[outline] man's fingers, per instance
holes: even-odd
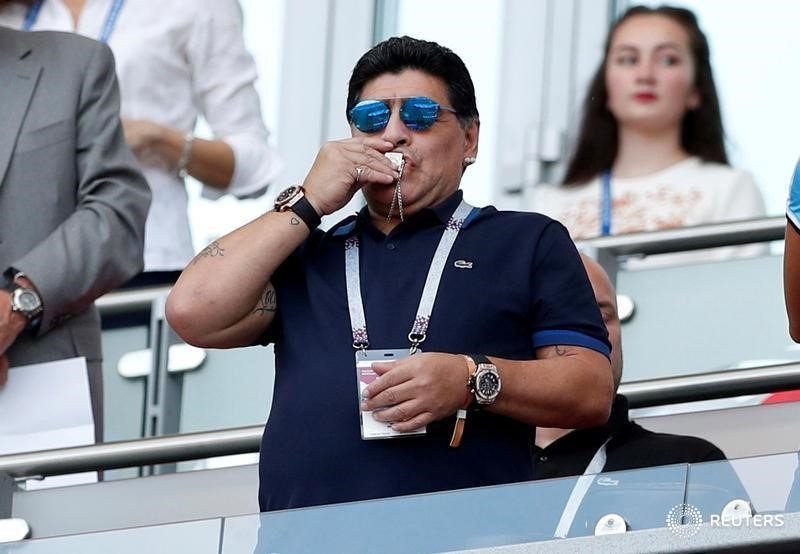
[[[419,429],[434,421],[434,416],[429,412],[424,412],[406,421],[400,421],[392,423],[391,428],[399,432],[407,432]]]

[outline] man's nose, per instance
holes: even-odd
[[[407,144],[410,139],[410,130],[400,119],[399,108],[392,111],[389,121],[383,131],[382,139],[392,143],[396,146]]]

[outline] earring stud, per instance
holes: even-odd
[[[464,167],[474,164],[476,161],[476,157],[471,157],[469,156],[464,158],[463,163]]]

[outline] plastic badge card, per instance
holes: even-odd
[[[399,349],[395,350],[369,350],[356,352],[356,368],[359,391],[359,403],[367,386],[376,380],[378,376],[371,367],[373,363],[394,361],[409,356],[409,349]],[[360,411],[361,429],[361,437],[365,440],[381,439],[425,435],[426,427],[406,432],[400,432],[391,428],[388,423],[374,420],[372,411]]]

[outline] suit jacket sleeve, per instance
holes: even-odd
[[[76,107],[76,165],[78,180],[76,187],[76,210],[42,241],[11,265],[28,275],[40,292],[45,308],[39,334],[46,333],[57,320],[84,311],[97,298],[139,272],[143,266],[144,225],[150,201],[150,191],[126,143],[119,115],[120,102],[113,57],[107,46],[95,42],[92,46],[93,53],[79,70],[84,76]]]

